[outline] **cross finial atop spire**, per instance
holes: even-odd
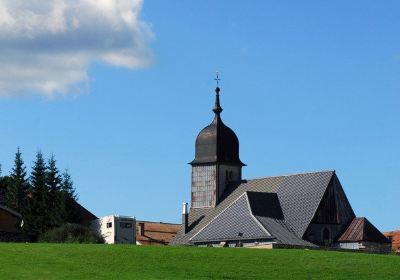
[[[216,115],[219,115],[222,111],[223,110],[220,105],[220,101],[219,96],[220,88],[218,87],[220,79],[219,77],[219,73],[217,70],[216,74],[216,78],[214,80],[218,81],[217,82],[217,86],[215,90],[216,94],[216,98],[215,103],[213,110]]]
[[[221,81],[221,79],[219,77],[219,73],[217,70],[216,74],[216,78],[213,80],[216,80],[217,84],[217,89],[219,85],[219,81]]]

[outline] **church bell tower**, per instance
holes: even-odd
[[[246,165],[241,162],[239,155],[239,142],[235,133],[222,122],[221,115],[222,109],[220,105],[220,89],[218,85],[219,78],[217,73],[217,86],[215,90],[216,94],[213,111],[215,115],[212,123],[203,129],[197,136],[195,147],[195,159],[191,162],[192,168],[191,208],[205,208],[214,207],[220,203],[223,194],[226,188],[232,183],[241,181],[242,176],[241,171],[242,167]]]

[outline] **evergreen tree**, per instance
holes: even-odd
[[[5,178],[1,176],[2,174],[2,166],[0,163],[0,204],[5,204],[5,196],[7,187]]]
[[[68,196],[70,198],[76,201],[78,200],[78,196],[76,193],[75,188],[74,188],[72,179],[69,173],[68,169],[66,169],[63,174],[62,177],[62,191],[64,191]]]
[[[46,180],[46,167],[44,159],[42,153],[39,151],[36,155],[36,160],[32,169],[31,176],[30,175],[31,186],[30,215],[29,228],[30,232],[37,235],[45,232],[48,227],[48,220],[50,217],[50,213],[48,205],[49,198],[49,191],[48,186]]]
[[[26,171],[22,157],[22,155],[18,147],[14,162],[14,166],[10,175],[10,179],[7,187],[6,198],[6,205],[10,208],[24,215],[26,211],[26,199],[28,188],[28,183],[26,177]]]
[[[65,221],[70,222],[76,222],[77,215],[76,211],[76,207],[74,207],[74,202],[78,201],[78,197],[75,191],[75,189],[73,185],[73,182],[69,173],[68,169],[66,170],[65,170],[62,176],[61,191],[63,198],[63,203],[65,203]]]
[[[0,204],[4,205],[8,205],[6,203],[6,195],[8,187],[9,186],[11,181],[11,177],[9,176],[2,176],[4,177],[0,177]]]
[[[46,177],[46,181],[49,192],[47,198],[48,213],[49,215],[47,222],[47,227],[51,228],[62,225],[65,208],[64,210],[66,204],[62,203],[63,197],[61,191],[61,180],[58,169],[56,166],[56,161],[53,154],[49,160],[47,166]]]

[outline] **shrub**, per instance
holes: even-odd
[[[104,243],[104,239],[86,227],[78,224],[72,224],[68,223],[56,228],[52,229],[44,233],[39,239],[40,242],[57,243]]]

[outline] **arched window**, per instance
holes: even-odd
[[[324,243],[330,243],[331,237],[330,230],[328,228],[324,228],[322,232],[322,238]]]

